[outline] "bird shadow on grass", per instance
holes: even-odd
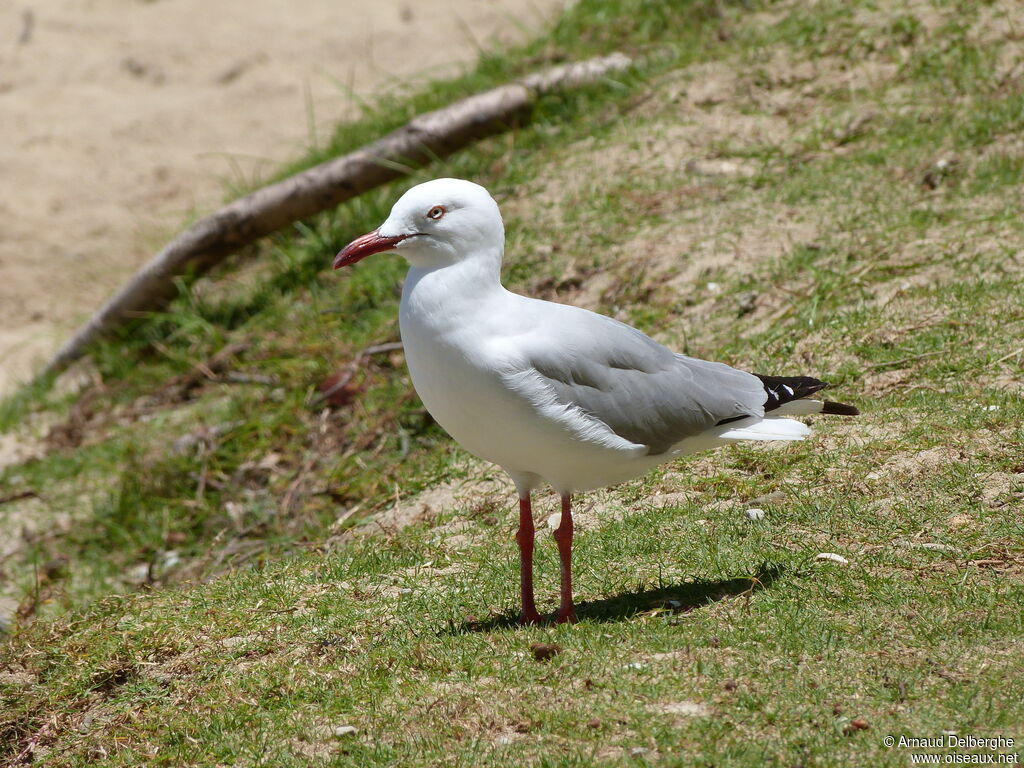
[[[642,614],[661,614],[670,616],[684,614],[730,598],[749,599],[754,593],[768,588],[783,575],[785,569],[781,565],[765,563],[753,575],[717,580],[699,580],[645,590],[620,593],[607,598],[576,604],[579,621],[605,622],[624,621]],[[460,623],[453,623],[442,634],[458,634],[520,628],[517,613],[507,612],[479,620],[471,617]],[[554,617],[550,615],[544,618],[543,625],[554,625]]]

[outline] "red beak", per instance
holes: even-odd
[[[353,240],[338,253],[333,262],[333,268],[336,269],[353,264],[373,254],[390,250],[410,235],[402,235],[390,237],[382,237],[376,230]]]

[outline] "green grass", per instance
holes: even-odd
[[[1020,173],[1024,90],[1005,68],[1022,47],[1014,34],[991,37],[987,19],[1004,6],[961,3],[680,4],[583,1],[547,35],[523,49],[490,56],[466,77],[393,98],[294,167],[301,167],[361,144],[419,112],[552,61],[621,49],[647,58],[635,73],[570,96],[543,100],[530,126],[493,139],[274,239],[251,267],[239,260],[210,279],[187,284],[174,306],[94,354],[103,383],[76,399],[34,391],[1,412],[0,420],[56,421],[44,458],[1,471],[3,486],[41,496],[0,507],[34,516],[39,531],[0,567],[25,616],[0,653],[0,756],[9,760],[34,743],[39,764],[452,765],[908,765],[911,750],[884,747],[884,736],[1002,735],[1024,740],[1022,460],[1023,443]],[[369,345],[397,339],[396,306],[403,265],[383,256],[340,275],[324,271],[337,247],[380,221],[405,185],[440,174],[472,177],[490,186],[507,212],[509,285],[532,294],[579,302],[633,322],[678,349],[760,371],[820,374],[865,412],[857,420],[815,419],[815,437],[797,446],[738,448],[685,460],[614,490],[582,497],[575,563],[582,623],[574,627],[514,628],[516,572],[511,490],[467,492],[407,528],[376,536],[338,534],[419,491],[486,475],[434,426],[413,393],[400,354],[374,356],[357,370],[358,399],[327,411],[313,406],[316,385]],[[554,545],[544,536],[538,547],[538,592],[550,612],[557,586]],[[688,104],[685,90],[708,75],[708,61],[735,74],[706,105]],[[227,345],[237,345],[221,371],[246,374],[250,383],[182,377]],[[699,176],[686,164],[709,158],[733,161],[748,172]],[[557,642],[564,650],[548,663],[533,660],[530,643]],[[749,505],[768,510],[763,524],[746,520]],[[822,551],[842,554],[846,565],[815,559]]]

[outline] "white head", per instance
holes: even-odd
[[[410,188],[395,204],[388,218],[378,229],[351,242],[335,257],[334,268],[350,265],[374,253],[392,251],[402,254],[413,266],[442,267],[476,255],[483,255],[500,260],[504,243],[504,229],[498,206],[485,188],[467,180],[440,178]]]

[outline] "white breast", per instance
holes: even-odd
[[[491,349],[488,345],[499,345],[491,329],[479,327],[487,322],[487,313],[480,308],[502,302],[501,291],[493,291],[490,296],[464,294],[441,286],[444,277],[436,272],[420,276],[412,269],[407,280],[399,316],[407,363],[418,395],[436,421],[464,447],[476,455],[504,466],[519,463],[519,450],[515,447],[523,433],[514,427],[530,417],[525,404],[501,385],[498,370],[492,358],[500,349]]]
[[[502,363],[512,355],[517,333],[510,333],[508,319],[516,317],[515,297],[497,285],[494,290],[470,292],[455,290],[448,284],[459,277],[451,267],[431,272],[412,269],[406,281],[399,316],[407,363],[418,395],[435,420],[467,451],[501,466],[516,478],[529,474],[545,480],[561,492],[580,491],[629,479],[664,460],[644,455],[645,449],[623,442],[617,447],[582,441],[564,421],[548,418],[506,385],[502,377]]]

